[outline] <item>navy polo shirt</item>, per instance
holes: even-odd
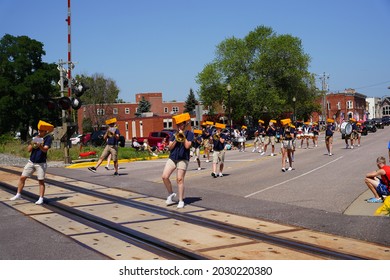
[[[173,160],[174,161],[185,160],[189,160],[190,158],[190,149],[186,149],[184,145],[184,142],[176,142],[175,146],[174,147],[170,152],[169,158]],[[193,142],[194,140],[194,133],[188,130],[184,132],[185,136],[188,141]],[[175,134],[171,134],[173,135],[170,138],[170,142],[173,142],[175,139]]]
[[[36,148],[38,149],[32,149],[30,156],[30,161],[34,163],[45,163],[47,160],[47,153],[42,151],[40,148]],[[51,136],[47,136],[43,138],[44,140],[43,146],[48,146],[50,149],[52,141],[52,140]]]
[[[118,138],[117,140],[115,136],[107,138],[107,145],[115,146],[118,145],[118,141],[119,143]],[[120,133],[118,129],[115,130],[115,135],[119,134],[117,135],[121,134]]]

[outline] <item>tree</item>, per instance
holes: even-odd
[[[0,39],[0,134],[8,132],[20,131],[22,141],[27,139],[29,127],[35,128],[40,119],[50,122],[57,126],[60,121],[60,117],[58,112],[48,111],[46,104],[47,100],[52,97],[59,96],[59,92],[57,83],[59,76],[56,64],[49,64],[42,61],[42,58],[45,54],[42,43],[25,36],[14,36],[7,34]]]
[[[89,88],[81,98],[83,104],[94,105],[89,108],[94,112],[93,116],[92,125],[99,127],[104,123],[107,118],[107,114],[99,114],[97,113],[103,110],[107,110],[110,106],[109,104],[117,103],[119,93],[119,89],[117,86],[115,81],[109,78],[107,78],[102,74],[95,73],[91,76],[83,75],[77,75],[75,78],[77,81],[86,84]]]
[[[190,89],[189,95],[187,97],[184,107],[184,112],[188,112],[190,113],[194,111],[196,106],[197,104],[198,106],[198,102],[195,97],[194,93],[192,89]]]
[[[150,112],[151,104],[148,100],[146,100],[144,96],[141,97],[143,98],[139,101],[136,114],[137,116],[141,115],[141,114],[146,112]]]
[[[231,97],[232,119],[238,122],[243,122],[244,117],[256,120],[260,118],[280,118],[287,112],[293,112],[293,97],[296,97],[297,112],[306,112],[308,108],[314,108],[314,102],[317,97],[314,77],[308,70],[310,57],[303,52],[301,40],[290,35],[278,35],[269,27],[259,26],[242,39],[231,37],[218,44],[214,61],[206,65],[202,72],[198,74],[196,81],[200,84],[199,95],[204,105],[214,107],[218,104],[228,104],[228,93],[226,89],[227,84],[232,85]]]

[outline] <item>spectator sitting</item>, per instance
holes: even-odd
[[[157,152],[162,153],[166,152],[167,150],[167,148],[166,139],[164,138],[161,143],[157,143]]]
[[[131,146],[137,151],[141,150],[142,147],[140,143],[138,143],[136,137],[133,137],[132,140],[132,144]]]
[[[155,154],[149,144],[147,139],[144,139],[143,148],[144,151],[148,151],[150,155],[156,156],[157,158],[157,154]]]

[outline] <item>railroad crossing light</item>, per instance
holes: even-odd
[[[75,110],[81,109],[80,108],[82,104],[81,100],[80,99],[76,97],[72,97],[71,100],[71,107]]]
[[[76,95],[77,97],[81,97],[85,92],[85,91],[89,89],[90,88],[83,83],[81,81],[80,83],[76,83],[72,88],[72,93]]]
[[[69,110],[72,106],[72,101],[67,97],[62,97],[58,99],[49,99],[47,102],[47,108],[50,110]]]
[[[71,100],[67,97],[61,97],[58,101],[58,105],[61,110],[69,110],[71,106]]]

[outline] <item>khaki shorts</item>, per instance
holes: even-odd
[[[31,177],[35,171],[37,172],[37,176],[38,180],[44,180],[45,178],[45,174],[47,167],[47,163],[32,163],[30,160],[25,166],[22,173],[22,176],[27,177]]]
[[[213,154],[213,163],[217,163],[219,162],[224,163],[225,151],[226,150],[221,150],[223,151],[214,151]]]
[[[275,136],[265,136],[265,139],[264,143],[265,145],[269,145],[271,142],[271,146],[272,144],[274,147],[275,143]]]
[[[175,168],[183,170],[187,170],[189,162],[188,160],[183,160],[173,161],[173,160],[169,158],[166,164],[168,166],[172,168]]]
[[[112,157],[111,159],[115,162],[117,161],[118,151],[118,146],[106,145],[106,146],[102,153],[101,158],[105,159],[107,158],[110,153]]]
[[[294,144],[293,140],[282,140],[281,144],[281,148],[287,149],[288,150],[292,150],[294,148]]]

